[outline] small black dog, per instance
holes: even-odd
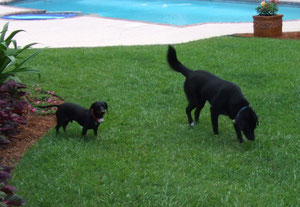
[[[68,123],[73,121],[74,120],[80,124],[83,128],[82,132],[82,136],[85,137],[88,129],[93,129],[94,131],[95,136],[97,136],[98,125],[104,121],[103,115],[104,117],[105,112],[108,111],[108,106],[106,102],[97,101],[91,105],[89,110],[82,107],[78,105],[71,103],[64,103],[60,105],[58,105],[38,106],[41,108],[57,107],[58,109],[56,112],[57,124],[55,128],[56,128],[56,134],[57,136],[59,132],[59,128],[62,126],[65,132],[68,124]]]
[[[178,61],[175,49],[169,45],[167,57],[167,60],[170,66],[174,71],[182,73],[186,78],[184,85],[184,90],[189,103],[186,109],[186,112],[190,126],[193,126],[194,124],[191,114],[192,110],[196,108],[195,117],[197,123],[199,120],[200,113],[207,100],[211,105],[210,109],[211,115],[211,119],[214,133],[218,135],[218,118],[220,114],[229,116],[233,121],[237,137],[241,144],[243,141],[241,130],[249,140],[255,140],[254,130],[258,125],[258,118],[256,114],[253,110],[237,85],[231,82],[222,79],[206,71],[199,70],[193,71],[184,66]]]

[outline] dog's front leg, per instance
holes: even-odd
[[[85,138],[86,138],[87,130],[88,128],[87,127],[83,127],[82,133],[82,137]]]
[[[241,131],[237,125],[236,123],[232,124],[234,125],[234,128],[236,132],[237,136],[238,139],[240,143],[243,143],[244,141],[242,137],[242,135]]]
[[[211,115],[211,120],[214,133],[215,134],[219,134],[218,127],[218,119],[219,113],[217,113],[215,109],[211,107],[210,109]]]
[[[96,127],[93,129],[95,137],[97,138],[98,134],[98,127]]]

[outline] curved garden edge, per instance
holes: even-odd
[[[300,40],[300,31],[298,32],[283,32],[281,36],[277,37],[272,37],[270,38],[283,39],[291,39]],[[240,34],[236,34],[233,36],[244,37],[254,37],[254,34],[252,33],[242,33]]]
[[[56,123],[55,118],[55,114],[45,115],[47,116],[37,115],[32,112],[26,113],[27,125],[21,125],[19,128],[19,133],[16,135],[7,138],[11,141],[9,145],[4,145],[0,146],[0,163],[6,166],[13,167],[15,166],[29,147],[36,143],[36,141],[44,136]]]

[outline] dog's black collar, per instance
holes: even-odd
[[[238,118],[241,112],[246,109],[250,107],[249,106],[245,106],[241,108],[238,112],[233,121],[233,123],[236,123],[236,121]]]
[[[92,108],[90,111],[94,120],[98,123],[99,118],[96,117],[94,113],[94,110]]]

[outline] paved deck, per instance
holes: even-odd
[[[53,48],[72,47],[91,47],[106,46],[129,45],[171,44],[182,43],[207,38],[238,33],[253,33],[253,23],[209,23],[183,27],[179,27],[159,24],[155,24],[131,21],[102,18],[98,16],[88,15],[82,16],[57,20],[32,20],[28,21],[20,20],[9,20],[9,30],[11,31],[19,29],[27,31],[19,34],[15,38],[20,46],[34,42],[40,43],[34,47],[49,47]],[[8,6],[0,5],[0,15],[15,13],[23,13],[33,10]],[[283,25],[283,32],[296,31],[300,31],[300,20],[295,21],[285,21]],[[2,27],[8,20],[0,19],[0,27]],[[300,2],[299,0],[294,1]]]

